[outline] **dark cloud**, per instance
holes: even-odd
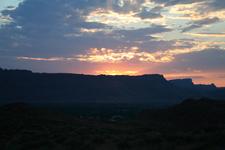
[[[124,36],[125,40],[132,41],[150,41],[148,40],[153,39],[152,35],[154,34],[166,32],[172,31],[172,29],[165,27],[167,26],[157,25],[152,25],[151,27],[145,28],[134,30],[120,30],[116,32]]]
[[[206,4],[208,4],[208,8],[207,9],[212,11],[225,9],[225,1],[223,0],[214,0],[210,1]]]
[[[1,28],[0,31],[1,36],[0,41],[1,48],[7,50],[8,53],[4,53],[4,55],[21,55],[46,57],[54,55],[55,56],[65,56],[79,53],[92,47],[101,47],[114,48],[120,46],[127,46],[125,41],[145,40],[149,37],[145,35],[170,31],[165,26],[154,26],[149,28],[131,31],[117,31],[109,34],[99,33],[87,34],[89,33],[81,33],[81,28],[90,29],[110,29],[111,27],[100,23],[90,22],[86,22],[84,17],[97,8],[108,8],[110,7],[121,12],[123,8],[125,12],[129,10],[134,10],[141,5],[145,1],[133,1],[132,3],[129,1],[124,1],[123,7],[119,8],[118,1],[98,0],[78,0],[74,1],[68,0],[52,0],[51,2],[44,0],[27,0],[20,4],[18,8],[14,10],[8,10],[4,11],[4,15],[9,15],[13,18],[14,22]],[[117,37],[122,36],[126,37],[122,39]],[[71,35],[69,37],[64,35]]]
[[[225,51],[220,49],[208,49],[203,51],[190,53],[176,56],[176,57],[175,61],[171,63],[172,66],[176,66],[179,68],[191,68],[199,70],[203,70],[207,71],[214,70],[221,70],[225,71],[225,66],[224,68],[225,60]]]
[[[188,4],[196,2],[208,1],[206,0],[153,0],[154,2],[162,4],[165,4],[165,6],[170,6],[178,4]]]
[[[64,35],[68,33],[80,34],[80,28],[85,28],[89,29],[94,28],[104,28],[105,25],[98,23],[89,23],[85,22],[83,16],[87,15],[91,10],[96,9],[96,7],[107,7],[106,1],[100,0],[93,1],[91,0],[78,0],[74,1],[68,0],[60,1],[62,0],[52,0],[51,2],[44,0],[27,0],[20,4],[18,8],[14,10],[7,10],[2,13],[5,15],[10,15],[13,19],[12,23],[1,28],[0,31],[1,36],[0,39],[0,44],[2,49],[7,49],[9,53],[7,54],[9,55],[13,53],[23,53],[37,55],[50,55],[53,53],[56,55],[65,55],[78,52],[86,48],[88,44],[92,45],[93,39],[89,37],[82,37],[70,39],[65,38]]]
[[[194,29],[203,27],[203,26],[212,24],[220,21],[220,19],[216,17],[212,18],[208,18],[200,20],[194,21],[191,23],[192,24],[182,29],[182,32],[186,32]]]
[[[176,41],[172,41],[156,40],[151,40],[143,42],[140,46],[140,49],[142,49],[149,52],[165,51],[169,49],[171,49],[175,46],[173,46],[175,42]]]

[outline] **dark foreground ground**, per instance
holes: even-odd
[[[158,109],[150,109],[142,111],[133,111],[134,109],[131,111],[126,111],[129,115],[125,117],[117,113],[113,116],[109,117],[112,113],[114,109],[104,109],[105,113],[101,112],[102,116],[94,113],[93,109],[86,110],[89,114],[77,113],[80,111],[72,111],[75,113],[70,113],[63,111],[55,111],[58,109],[49,109],[46,107],[39,107],[21,103],[17,103],[6,105],[0,107],[0,150],[225,150],[225,102],[205,99],[200,100],[187,100],[177,105],[168,108]]]

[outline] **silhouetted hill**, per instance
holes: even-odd
[[[140,116],[146,120],[153,120],[163,122],[163,123],[168,122],[175,124],[183,125],[187,127],[209,126],[213,125],[224,124],[225,124],[225,101],[223,100],[215,100],[206,98],[202,98],[200,99],[188,99],[179,104],[176,105],[168,108],[163,109],[147,110],[142,112]]]
[[[191,97],[217,97],[222,98],[224,90],[223,89],[219,89],[212,85],[194,85],[190,80],[178,81],[168,81],[161,75],[156,74],[154,75],[130,76],[112,76],[100,75],[96,76],[92,75],[72,74],[58,74],[36,73],[32,73],[31,71],[23,70],[6,70],[0,69],[0,101],[21,101],[25,102],[27,101],[50,102],[52,101],[57,102],[137,102],[144,102],[161,104],[172,104],[184,99]]]

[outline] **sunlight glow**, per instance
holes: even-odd
[[[114,70],[103,70],[101,71],[96,71],[96,74],[107,75],[137,75],[138,73],[138,71],[128,71]]]

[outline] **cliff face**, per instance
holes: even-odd
[[[192,80],[193,79],[187,78],[189,79],[180,79],[170,80],[169,82],[177,86],[181,87],[190,88],[194,86],[194,84]]]
[[[193,83],[192,79],[188,78],[186,79],[180,79],[170,80],[169,82],[178,87],[185,88],[193,89],[206,90],[215,90],[218,88],[213,84],[205,85],[201,84],[197,84],[197,85]]]
[[[162,75],[155,74],[153,75],[131,76],[113,76],[99,75],[99,76],[75,74],[57,74],[35,73],[30,72],[32,71],[20,70],[0,70],[0,99],[10,101],[39,101],[43,102],[47,101],[74,102],[137,102],[160,103],[175,103],[185,98],[203,96],[212,97],[216,95],[222,95],[218,89],[212,85],[194,85],[191,79],[167,81]],[[212,92],[217,94],[211,94]]]

